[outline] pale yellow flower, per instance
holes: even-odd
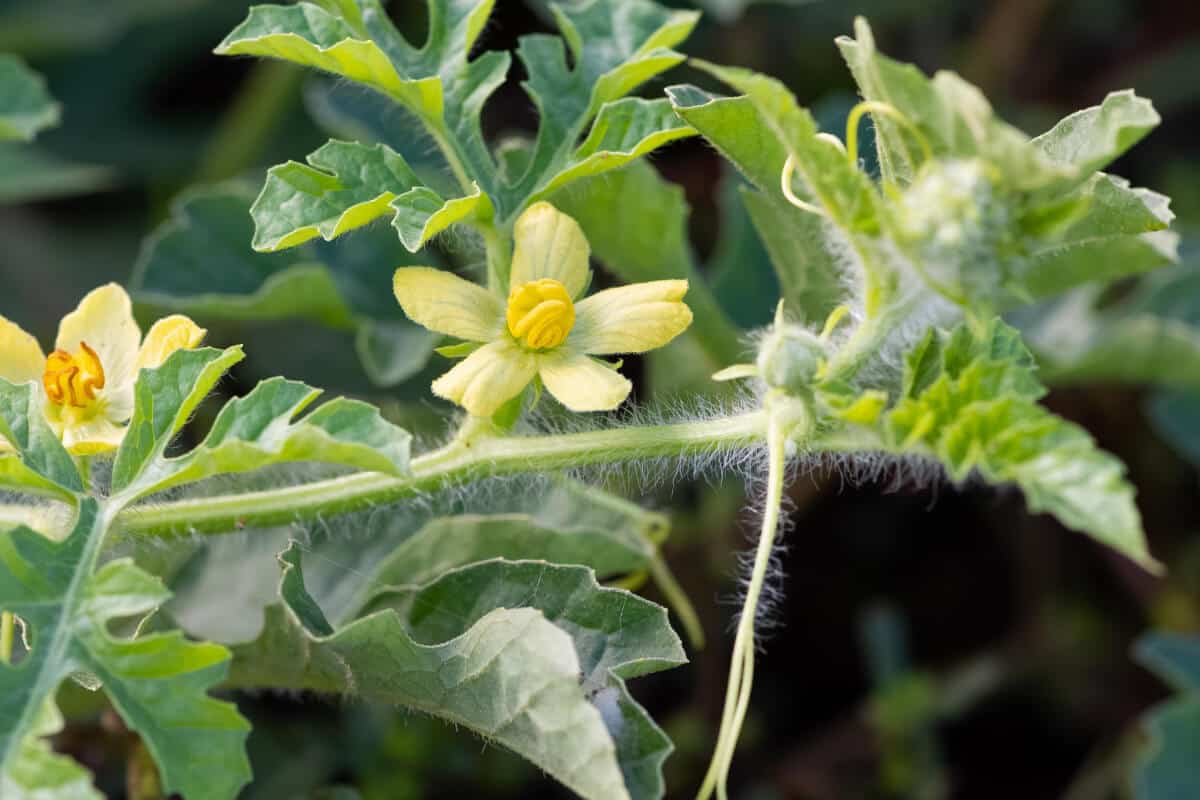
[[[174,351],[197,346],[206,332],[185,316],[176,315],[157,320],[144,339],[132,314],[130,297],[119,285],[109,284],[91,291],[60,324],[54,351],[46,357],[36,339],[9,320],[0,316],[0,377],[12,383],[38,382],[44,391],[44,417],[72,454],[93,454],[115,449],[120,443],[133,410],[135,381],[141,367],[158,367]],[[0,450],[9,444],[0,438]]]
[[[632,384],[611,366],[591,356],[638,353],[664,346],[688,327],[693,315],[682,299],[688,288],[687,280],[660,280],[600,291],[585,299],[579,299],[589,283],[589,245],[577,222],[543,201],[528,208],[517,221],[514,230],[515,245],[507,300],[484,288],[445,271],[424,267],[400,268],[395,273],[394,290],[401,307],[412,320],[433,331],[483,345],[431,385],[435,394],[463,406],[474,416],[489,417],[536,378],[567,408],[577,412],[615,409],[629,394]]]

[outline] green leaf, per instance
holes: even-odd
[[[426,241],[455,223],[478,216],[491,217],[490,202],[478,191],[466,197],[446,201],[424,186],[400,156],[381,143],[373,146],[332,140],[307,157],[310,167],[293,161],[272,168],[251,212],[255,225],[254,249],[267,252],[290,248],[319,236],[328,241],[389,214],[404,244],[412,253],[420,249]]]
[[[533,196],[549,191],[549,184],[579,158],[576,145],[586,126],[606,105],[620,99],[641,84],[682,61],[684,57],[670,49],[688,36],[699,18],[697,12],[673,11],[646,0],[587,0],[581,3],[554,7],[554,15],[563,38],[540,34],[521,36],[517,53],[529,76],[524,86],[541,116],[537,138],[522,174],[507,183],[501,203],[505,220],[516,215]],[[655,124],[682,134],[677,123],[667,117],[642,111],[640,121],[651,125],[640,128],[641,143],[624,142],[619,146],[650,149],[677,135],[654,130]],[[611,135],[607,128],[609,121],[602,114],[582,147],[598,145]],[[609,112],[619,118],[635,109],[634,104]],[[569,66],[564,40],[572,58]],[[658,106],[646,106],[646,111],[655,111]]]
[[[892,451],[925,453],[941,462],[955,481],[962,481],[975,471],[991,483],[1014,483],[1022,489],[1031,510],[1049,512],[1067,527],[1084,532],[1152,571],[1159,567],[1147,551],[1141,521],[1122,463],[1099,449],[1085,430],[1052,414],[1035,402],[1045,392],[1033,373],[1033,359],[1014,330],[996,319],[977,332],[963,325],[950,334],[934,330],[907,357],[902,398],[883,418],[884,443]]]
[[[717,240],[706,268],[714,293],[735,324],[744,329],[762,326],[769,323],[780,298],[780,282],[773,262],[748,211],[747,186],[732,167],[725,171],[718,193],[720,216]]]
[[[1137,143],[1162,121],[1150,101],[1139,97],[1131,90],[1108,93],[1101,105],[1081,110],[1068,116],[1055,125],[1052,129],[1033,140],[1052,160],[1075,167],[1084,176],[1104,168]]]
[[[1137,800],[1158,800],[1162,798],[1187,797],[1200,782],[1200,762],[1195,757],[1196,743],[1200,738],[1200,642],[1195,637],[1161,634],[1151,634],[1138,641],[1135,654],[1140,662],[1181,692],[1176,698],[1153,707],[1142,719],[1151,739],[1139,756],[1134,769],[1133,783]]]
[[[748,181],[763,192],[779,192],[781,174],[788,155],[787,145],[768,123],[764,115],[748,96],[726,97],[712,94],[690,85],[674,85],[665,90],[677,113],[691,125],[743,174]]]
[[[1200,781],[1200,763],[1196,758],[1195,742],[1200,738],[1200,697],[1193,694],[1172,701],[1159,704],[1142,719],[1151,743],[1136,762],[1133,779],[1135,796],[1139,800],[1161,800],[1165,798],[1185,798],[1193,794]]]
[[[248,54],[279,58],[317,68],[369,86],[409,109],[447,146],[488,195],[495,195],[495,167],[482,136],[479,117],[485,101],[504,80],[511,60],[506,53],[486,53],[472,61],[467,59],[491,12],[494,0],[429,0],[429,34],[423,47],[414,47],[400,35],[377,0],[325,0],[319,6],[304,1],[295,6],[253,6],[248,17],[215,51],[224,55]]]
[[[1143,638],[1138,642],[1135,653],[1138,660],[1179,691],[1190,692],[1200,692],[1200,638],[1166,634],[1152,634]]]
[[[340,521],[332,520],[311,533],[305,549],[310,555],[305,577],[308,588],[335,626],[351,620],[374,595],[400,585],[420,585],[451,569],[495,557],[512,559],[535,558],[590,567],[601,577],[613,577],[648,568],[667,529],[666,518],[625,500],[574,481],[556,479],[527,492],[498,493],[479,508],[427,520],[403,513],[382,513]],[[176,594],[167,610],[189,633],[228,644],[249,641],[260,634],[263,608],[275,600],[274,581],[278,568],[276,556],[295,532],[289,527],[253,531],[245,536],[209,537],[170,582]]]
[[[136,485],[141,496],[216,475],[245,472],[276,464],[307,461],[335,464],[395,475],[408,474],[411,435],[384,420],[375,406],[346,398],[331,399],[298,421],[291,421],[321,394],[320,390],[278,377],[263,381],[244,397],[231,399],[220,412],[204,440],[187,454],[171,459],[157,459],[144,469]]]
[[[568,164],[532,196],[531,201],[547,196],[573,181],[598,175],[621,167],[670,142],[695,135],[695,130],[681,122],[666,99],[646,100],[638,98],[627,98],[604,105],[601,109],[588,136],[571,157]]]
[[[783,200],[766,193],[743,189],[741,196],[755,229],[765,245],[781,287],[781,294],[788,311],[814,326],[822,325],[832,310],[846,299],[847,291],[838,271],[838,264],[825,241],[822,221],[816,215],[799,213],[795,207]]]
[[[376,42],[371,41],[364,25],[363,12],[383,13],[376,2],[318,4],[302,2],[292,6],[257,5],[251,7],[247,18],[230,33],[214,50],[219,55],[252,55],[277,58],[312,67],[358,82],[387,95],[421,115],[440,119],[443,99],[441,82],[434,76],[402,77],[396,65]],[[349,12],[350,19],[342,17],[340,11]]]
[[[819,130],[810,112],[797,104],[794,95],[779,81],[747,70],[696,61],[701,68],[745,94],[757,111],[762,123],[774,133],[787,154],[793,154],[797,175],[815,200],[824,208],[835,223],[851,233],[874,234],[878,229],[877,195],[868,176],[848,161],[842,147],[818,136]],[[778,182],[783,165],[782,161],[773,181]],[[728,127],[731,121],[727,118],[721,121]]]
[[[141,370],[134,386],[135,402],[134,411],[125,436],[115,458],[112,475],[112,492],[116,494],[129,490],[138,491],[137,484],[146,472],[160,459],[171,440],[228,369],[243,358],[241,346],[234,346],[223,351],[210,348],[176,351],[158,368]]]
[[[60,117],[60,107],[51,97],[46,88],[45,80],[27,66],[17,56],[0,53],[0,141],[11,140],[32,141],[38,132],[58,124]],[[9,179],[6,173],[5,182]]]
[[[6,451],[0,449],[0,486],[54,495],[67,499],[74,499],[75,494],[83,490],[83,484],[72,457],[63,447],[59,438],[47,423],[43,411],[45,399],[39,386],[33,382],[16,385],[0,378],[0,435],[13,449]]]
[[[1074,384],[1097,381],[1116,381],[1200,391],[1200,331],[1186,322],[1138,310],[1130,302],[1107,308],[1097,308],[1097,291],[1084,287],[1030,313],[1014,318],[1035,353],[1044,379],[1052,385]]]
[[[588,569],[535,562],[491,561],[457,570],[420,589],[396,595],[391,605],[336,629],[304,588],[299,549],[294,545],[283,554],[282,605],[271,607],[261,639],[236,650],[233,682],[245,686],[267,685],[340,692],[350,687],[372,701],[404,705],[438,716],[515,750],[580,795],[588,798],[659,797],[662,793],[661,763],[671,749],[665,735],[629,696],[623,680],[684,663],[683,652],[661,609],[624,591],[600,588]]]
[[[0,666],[0,785],[28,787],[43,792],[75,787],[79,794],[46,796],[96,796],[80,787],[82,771],[51,755],[37,737],[51,732],[60,724],[52,693],[63,680],[80,671],[95,677],[127,725],[140,735],[156,761],[166,793],[180,792],[192,800],[226,800],[251,778],[243,746],[250,727],[231,704],[208,698],[206,691],[225,677],[230,653],[218,645],[187,642],[178,631],[125,639],[113,637],[108,628],[115,619],[142,617],[156,609],[169,595],[160,582],[125,559],[111,561],[93,573],[109,519],[94,499],[84,499],[73,532],[59,543],[26,528],[0,533],[0,607],[17,615],[26,626],[32,648],[16,666]]]
[[[855,38],[841,37],[836,41],[864,99],[891,105],[920,131],[935,158],[979,158],[996,166],[1013,189],[1033,189],[1076,176],[1077,169],[1057,163],[1023,133],[995,117],[983,93],[952,72],[940,71],[931,80],[914,66],[894,61],[878,53],[869,24],[861,17],[855,20]],[[925,162],[920,139],[890,115],[874,114],[879,164],[885,180],[905,186],[913,182]]]
[[[249,212],[254,195],[244,183],[229,183],[185,192],[173,204],[171,217],[146,240],[134,271],[133,290],[139,303],[188,315],[203,322],[225,320],[258,322],[300,318],[333,328],[355,330],[358,355],[369,377],[380,386],[396,385],[427,364],[436,337],[405,319],[390,294],[379,289],[390,285],[391,275],[397,265],[415,263],[389,230],[373,226],[339,242],[337,246],[318,243],[297,246],[286,253],[255,253],[250,245],[254,227]],[[424,253],[427,261],[435,254]]]
[[[790,93],[776,81],[744,71],[705,65],[706,69],[747,94],[737,98],[721,98],[685,85],[667,89],[677,112],[734,164],[758,191],[743,191],[743,200],[774,264],[787,310],[819,326],[834,307],[847,299],[842,273],[846,266],[845,236],[854,241],[853,256],[866,266],[877,260],[871,239],[877,231],[877,200],[866,176],[850,165],[839,148],[820,137],[810,113],[798,107]],[[789,153],[796,153],[797,174],[803,179],[797,193],[826,210],[844,233],[833,231],[823,216],[793,206],[781,192],[781,176]]]
[[[19,798],[44,798],[48,800],[103,800],[103,796],[93,787],[91,774],[70,758],[55,753],[46,740],[63,729],[63,717],[52,699],[48,699],[32,721],[29,732],[18,746],[9,768],[0,773],[0,796]]]
[[[1057,235],[1032,239],[1028,245],[1028,255],[1014,272],[1012,291],[1033,298],[1047,297],[1089,282],[1110,282],[1122,277],[1140,274],[1177,261],[1178,236],[1166,229],[1174,218],[1166,197],[1150,190],[1132,187],[1123,178],[1097,173],[1087,180],[1070,195],[1086,203],[1086,211]]]

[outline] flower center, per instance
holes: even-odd
[[[86,343],[81,341],[80,348],[75,354],[59,349],[50,354],[47,358],[42,380],[47,395],[52,402],[61,406],[68,406],[81,409],[87,407],[96,397],[96,390],[105,387],[105,374],[99,357]]]
[[[510,293],[507,306],[506,320],[510,333],[528,348],[538,350],[553,348],[561,344],[567,337],[575,322],[575,310],[569,294],[562,283],[553,279],[544,278],[514,287]]]

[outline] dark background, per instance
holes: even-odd
[[[816,468],[795,480],[775,629],[763,643],[751,713],[734,771],[735,798],[1104,798],[1121,796],[1140,736],[1136,719],[1167,690],[1130,658],[1131,643],[1150,628],[1200,633],[1200,517],[1196,468],[1178,454],[1182,444],[1158,433],[1146,411],[1150,391],[1112,384],[1053,391],[1046,403],[1085,427],[1129,466],[1153,551],[1171,570],[1162,581],[1043,516],[1029,516],[1019,495],[985,487],[913,486],[902,471],[860,486],[844,472]],[[216,144],[233,120],[251,113],[257,62],[213,57],[209,50],[244,16],[246,4],[232,0],[97,2],[0,0],[0,50],[18,51],[46,76],[64,111],[63,125],[39,138],[39,151],[64,163],[104,167],[67,182],[60,196],[0,207],[0,310],[48,341],[56,321],[88,289],[107,280],[128,281],[142,238],[164,219],[170,197],[191,184],[246,174],[259,181],[264,167],[308,153],[325,139],[304,109],[302,77],[282,77],[273,112],[246,150],[231,157]],[[1155,101],[1165,124],[1111,170],[1174,196],[1180,231],[1200,222],[1200,80],[1200,5],[1172,0],[854,0],[781,6],[755,5],[722,19],[710,14],[682,49],[690,55],[779,76],[835,132],[854,98],[851,80],[832,42],[860,12],[871,19],[882,51],[926,69],[952,68],[982,87],[1003,116],[1032,134],[1114,89],[1132,87]],[[404,712],[308,697],[258,695],[238,699],[255,724],[251,745],[258,782],[246,796],[289,799],[330,784],[354,785],[366,798],[559,797],[566,793],[518,759],[459,730]],[[748,547],[741,482],[713,478],[643,498],[674,513],[669,558],[704,619],[710,643],[687,667],[636,681],[631,688],[673,737],[679,750],[666,766],[671,797],[690,797],[702,776],[720,712],[736,592],[734,552]],[[698,139],[676,145],[654,157],[661,172],[684,187],[691,205],[694,244],[702,256],[712,251],[720,228],[721,160]],[[131,740],[103,713],[74,721],[59,743],[94,769],[112,796],[120,796]],[[547,28],[525,2],[500,0],[483,45],[511,50],[520,34]],[[490,133],[531,128],[535,119],[513,76],[487,109]],[[300,353],[309,380],[386,401],[338,368],[321,381],[320,367]],[[390,4],[400,28],[420,39],[425,9],[409,0]],[[265,343],[283,338],[306,347],[308,333],[285,327],[255,332]],[[685,66],[668,74],[667,83],[704,80]]]

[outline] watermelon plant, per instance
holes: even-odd
[[[687,663],[667,610],[633,593],[645,577],[654,581],[694,646],[703,644],[695,613],[659,553],[666,522],[592,479],[614,464],[635,483],[693,471],[747,476],[760,522],[733,638],[723,711],[697,798],[725,797],[754,683],[760,603],[780,533],[786,486],[807,465],[831,462],[866,475],[883,468],[1018,487],[1029,505],[1156,573],[1125,468],[1084,430],[1038,403],[1046,392],[1033,354],[1012,321],[1022,308],[1082,288],[1089,293],[1175,261],[1167,197],[1102,171],[1160,122],[1149,100],[1119,90],[1032,138],[998,117],[980,90],[950,71],[931,76],[880,54],[866,20],[836,42],[862,95],[841,135],[822,130],[784,85],[764,74],[693,60],[712,86],[672,85],[656,97],[632,93],[686,60],[679,51],[699,16],[644,0],[591,0],[551,7],[559,33],[522,36],[515,53],[540,122],[534,137],[485,137],[480,113],[514,69],[510,53],[480,49],[493,0],[431,0],[424,43],[405,39],[376,0],[305,0],[294,5],[255,5],[215,53],[286,60],[331,75],[400,115],[406,133],[389,142],[342,137],[270,170],[261,188],[232,183],[188,192],[146,246],[131,281],[136,297],[165,311],[143,336],[126,290],[112,283],[93,290],[61,322],[53,349],[0,317],[0,601],[0,796],[18,798],[99,797],[86,770],[46,744],[63,723],[55,693],[68,681],[103,693],[152,758],[159,792],[204,800],[234,797],[253,778],[245,749],[250,724],[216,691],[284,690],[359,697],[425,712],[514,751],[583,798],[660,798],[671,740],[629,690],[628,680]],[[744,176],[741,198],[774,266],[782,298],[750,335],[729,317],[684,244],[677,194],[642,158],[684,137],[702,137]],[[354,334],[353,358],[379,386],[416,385],[451,406],[440,439],[417,438],[374,406],[273,374],[210,414],[203,403],[255,343],[215,349],[195,321],[303,318]],[[713,378],[674,406],[639,399],[621,357],[652,353],[677,340],[690,342]],[[0,59],[0,137],[26,139],[57,118],[56,106],[26,66]],[[222,550],[220,534],[237,531],[279,559],[261,620],[237,614],[230,586],[260,591],[239,550]],[[437,506],[439,499],[484,484],[471,507]],[[356,539],[296,532],[341,524],[361,529]],[[875,134],[871,169],[858,143],[868,120]],[[210,272],[205,254],[219,247],[236,253]],[[210,422],[195,435],[179,436],[195,416]]]

